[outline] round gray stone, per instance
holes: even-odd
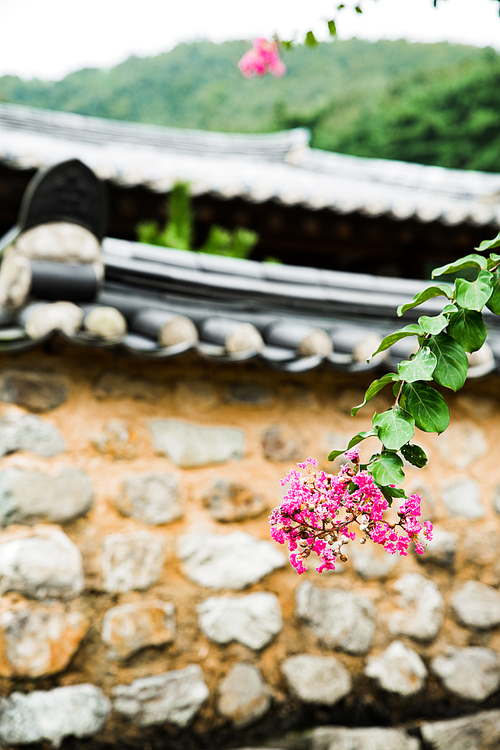
[[[500,684],[500,657],[496,652],[488,648],[478,647],[470,647],[468,648],[452,648],[445,654],[435,657],[431,663],[431,670],[438,677],[448,690],[461,698],[477,701],[483,701],[497,690]]]
[[[368,597],[338,588],[329,589],[316,587],[310,581],[306,581],[297,588],[296,595],[296,615],[307,623],[318,637],[325,645],[340,649],[352,654],[364,654],[370,649],[374,634],[375,626],[376,609]]]
[[[454,517],[462,517],[470,519],[482,518],[485,514],[485,509],[481,502],[479,485],[474,479],[456,479],[444,486],[441,490],[441,497],[449,516]]]
[[[470,422],[458,422],[450,425],[448,429],[440,436],[436,444],[438,449],[441,454],[450,464],[458,469],[465,469],[487,453],[488,449],[488,445],[483,430]]]
[[[154,450],[158,455],[166,455],[175,464],[183,468],[189,468],[226,462],[234,458],[239,459],[243,457],[244,451],[245,435],[242,430],[231,428],[203,426],[174,420],[154,420],[147,423],[152,437]]]
[[[144,523],[152,525],[159,525],[174,521],[182,517],[184,510],[179,491],[179,481],[176,475],[168,473],[158,473],[147,472],[133,476],[127,477],[122,484],[120,495],[116,498],[115,503],[121,514],[131,516]]]
[[[404,645],[403,641],[395,640],[379,657],[369,657],[364,674],[374,679],[383,690],[405,696],[414,695],[423,688],[427,675],[427,670],[420,656],[412,649]]]
[[[8,369],[3,372],[2,380],[0,386],[0,399],[6,402],[16,404],[36,413],[49,411],[58,407],[67,400],[69,393],[65,382],[55,374],[17,369]]]
[[[47,520],[59,523],[67,522],[87,513],[93,505],[94,495],[92,484],[86,473],[75,467],[68,467],[63,469],[56,475],[16,468],[9,468],[0,474],[0,523],[3,527],[13,523],[31,523],[38,520]]]
[[[417,573],[406,573],[393,584],[393,588],[399,595],[395,601],[396,609],[390,613],[388,619],[390,632],[394,635],[408,636],[421,641],[429,641],[434,639],[443,625],[444,617],[444,601],[435,582]]]
[[[109,421],[105,424],[101,433],[90,437],[92,443],[97,451],[109,458],[115,460],[136,458],[137,450],[131,431],[127,422],[121,419],[114,419]]]
[[[219,478],[213,481],[203,496],[203,503],[208,509],[210,514],[216,521],[229,522],[239,521],[259,516],[267,507],[263,498],[255,494],[249,489],[239,484]]]
[[[273,425],[262,434],[262,444],[265,458],[273,462],[297,461],[301,458],[303,450],[303,444],[297,438],[297,433],[282,425]]]
[[[143,590],[156,583],[161,574],[165,557],[165,540],[160,536],[147,531],[136,531],[128,533],[109,535],[104,539],[102,564],[103,570],[103,578],[105,590],[110,593],[122,593],[133,590]]]
[[[148,646],[159,646],[173,641],[176,633],[175,610],[173,603],[159,600],[126,603],[108,609],[104,615],[101,634],[104,642],[109,647],[108,656],[115,659],[125,659],[140,650]]]
[[[111,708],[110,703],[99,688],[89,683],[55,688],[47,691],[36,691],[28,694],[14,693],[8,698],[0,699],[0,740],[9,745],[22,745],[49,740],[55,747],[59,747],[64,737],[71,736],[82,738],[94,735],[104,727]]]
[[[330,727],[318,727],[312,730],[310,750],[422,750],[419,740],[410,736],[400,729],[374,727],[360,728]]]
[[[28,538],[17,538],[0,541],[0,595],[14,590],[28,597],[39,599],[51,598],[68,599],[79,596],[84,589],[84,581],[81,554],[73,542],[60,530],[48,527]]]
[[[252,664],[242,662],[234,665],[220,685],[217,706],[219,713],[223,716],[231,720],[234,726],[239,728],[247,726],[255,722],[267,712],[271,704],[271,697],[270,690],[265,684],[258,668]]]
[[[30,451],[45,457],[52,457],[64,451],[66,447],[63,437],[56,426],[32,414],[6,414],[0,420],[0,456],[20,451]]]
[[[500,746],[500,710],[491,710],[455,719],[424,723],[419,727],[424,740],[431,750],[494,750]]]
[[[194,582],[206,587],[217,589],[242,589],[258,581],[266,575],[286,565],[286,559],[274,543],[257,539],[246,532],[236,531],[230,534],[224,535],[205,533],[192,533],[181,536],[179,540],[178,553],[182,561],[185,574]]]
[[[140,727],[146,727],[160,725],[167,722],[182,727],[186,726],[209,696],[209,691],[204,681],[203,672],[197,664],[191,664],[183,669],[175,670],[161,674],[137,679],[130,684],[116,686],[113,690],[113,708],[119,713],[130,719]]]
[[[451,606],[454,617],[461,624],[469,628],[480,630],[494,627],[500,623],[500,593],[494,588],[480,582],[470,580],[463,584],[453,595],[451,601]]]
[[[278,597],[270,592],[257,592],[241,597],[211,597],[197,606],[200,627],[206,636],[217,643],[225,644],[235,640],[255,650],[259,650],[268,644],[282,629],[282,617]]]
[[[417,561],[422,564],[433,563],[441,567],[449,568],[453,568],[454,564],[458,538],[456,533],[434,526],[433,533],[433,539],[428,543],[424,554],[416,556]]]
[[[351,692],[352,686],[351,678],[349,673],[339,660],[332,657],[303,654],[287,658],[281,668],[286,680],[290,692],[300,700],[306,703],[330,705],[334,705]]]
[[[355,572],[364,580],[370,580],[383,579],[387,577],[398,561],[397,556],[388,554],[377,545],[363,545],[353,544],[350,553]]]

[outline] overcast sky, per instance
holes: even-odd
[[[2,31],[0,46],[0,75],[13,74],[28,78],[57,79],[83,67],[108,67],[122,61],[132,54],[143,56],[156,54],[170,49],[180,42],[205,38],[217,41],[232,39],[251,39],[258,35],[270,37],[276,31],[282,38],[299,37],[312,27],[319,37],[325,37],[325,20],[331,17],[338,0],[175,0],[0,0],[0,27]],[[499,3],[495,0],[439,0],[437,10],[433,9],[431,0],[362,0],[364,12],[361,16],[350,10],[340,13],[339,36],[343,38],[357,37],[374,40],[381,38],[405,38],[411,41],[433,41],[444,40],[500,48],[500,20],[498,14]]]

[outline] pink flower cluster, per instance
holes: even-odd
[[[282,486],[289,485],[281,504],[273,510],[269,520],[272,539],[281,544],[287,544],[290,555],[290,562],[299,574],[307,570],[306,560],[312,552],[317,554],[321,563],[316,571],[334,570],[336,561],[347,562],[347,557],[342,548],[356,538],[356,530],[362,533],[360,544],[370,540],[381,545],[392,554],[407,555],[409,546],[413,542],[417,553],[422,554],[427,542],[432,539],[432,524],[428,521],[420,524],[420,496],[412,495],[402,503],[398,511],[399,522],[392,523],[384,519],[384,513],[389,507],[387,501],[368,472],[359,470],[359,452],[354,450],[345,454],[355,467],[344,464],[336,476],[317,469],[318,461],[311,457],[298,466],[305,474],[293,469],[281,481]]]
[[[281,60],[279,56],[278,44],[263,38],[254,39],[253,48],[245,53],[239,62],[238,66],[242,74],[246,77],[259,76],[263,76],[267,73],[271,73],[274,77],[282,77],[286,72],[286,66]]]

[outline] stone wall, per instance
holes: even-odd
[[[57,342],[50,350],[3,357],[0,381],[0,674],[0,744],[15,745],[93,736],[93,743],[152,743],[167,733],[171,747],[237,747],[313,724],[404,726],[390,731],[398,748],[459,748],[442,740],[445,729],[452,738],[456,721],[474,724],[477,743],[463,746],[468,750],[500,745],[500,724],[496,710],[500,680],[500,489],[498,378],[469,383],[460,395],[451,395],[452,425],[443,436],[421,434],[418,440],[430,457],[430,466],[420,471],[407,467],[407,486],[423,495],[424,514],[435,522],[436,537],[423,558],[394,558],[369,546],[352,545],[350,560],[334,573],[297,576],[288,566],[283,550],[269,540],[267,516],[280,499],[279,479],[296,460],[312,455],[322,457],[370,422],[371,408],[350,419],[349,407],[358,402],[370,378],[324,371],[292,377],[251,365],[217,367],[197,359],[179,358],[164,363],[129,360],[96,350],[78,350]],[[324,729],[300,741],[313,748],[391,748],[388,730],[377,729],[366,745],[362,729]],[[388,406],[381,395],[372,404],[379,411]]]

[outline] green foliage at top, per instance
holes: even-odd
[[[319,44],[312,50],[301,44],[282,52],[289,73],[282,78],[243,79],[236,63],[249,46],[243,42],[181,44],[172,51],[154,57],[142,58],[134,57],[108,70],[87,69],[72,73],[59,82],[25,81],[13,76],[0,77],[0,100],[102,117],[171,126],[235,132],[265,132],[303,125],[312,128],[313,146],[355,154],[467,166],[481,158],[482,169],[498,169],[496,158],[499,65],[497,54],[472,47],[446,44],[411,44],[401,40],[372,42],[353,39]]]
[[[497,114],[500,107],[500,56],[491,49],[480,50],[477,60],[470,59],[438,70],[431,70],[424,74],[419,72],[405,80],[396,81],[374,106],[367,106],[352,124],[349,132],[338,133],[329,140],[329,147],[335,150],[362,156],[387,158],[455,168],[500,172],[500,133]]]
[[[167,202],[167,211],[168,219],[163,229],[154,221],[148,221],[140,222],[137,226],[137,237],[140,242],[182,250],[194,250],[193,244],[194,230],[194,216],[188,183],[179,182],[174,185]],[[248,258],[258,239],[258,235],[254,232],[240,227],[230,231],[218,225],[212,225],[205,243],[197,250],[201,252],[239,258]]]

